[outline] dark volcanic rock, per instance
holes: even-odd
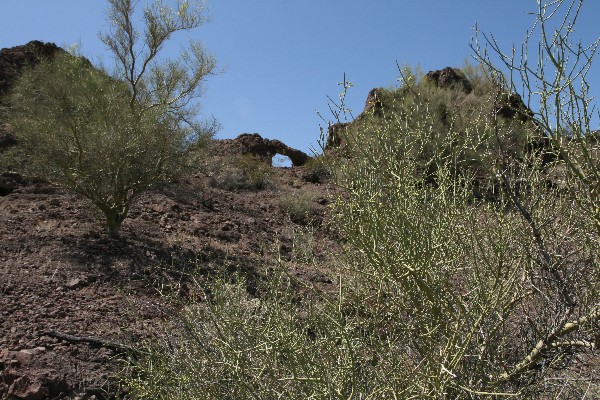
[[[372,112],[374,115],[379,116],[381,115],[383,108],[383,103],[381,99],[382,95],[382,89],[378,88],[373,88],[368,94],[364,109],[362,113]]]
[[[32,41],[24,45],[8,48],[3,48],[0,52],[0,98],[6,95],[23,69],[29,66],[34,66],[39,63],[42,59],[54,57],[59,51],[64,51],[53,43],[44,43],[40,41]]]
[[[509,119],[516,118],[522,122],[528,121],[532,119],[534,115],[533,111],[524,103],[520,95],[515,93],[511,93],[506,95],[502,97],[503,104],[497,108],[498,115],[504,118]]]
[[[17,142],[13,135],[7,131],[5,127],[1,126],[0,127],[0,151],[4,149],[15,145]]]
[[[326,150],[330,150],[334,148],[342,147],[343,141],[342,139],[344,130],[349,127],[351,123],[337,123],[335,124],[329,125],[327,138],[326,145]]]
[[[464,75],[460,70],[451,67],[447,67],[441,70],[430,71],[426,74],[425,78],[432,82],[437,86],[441,88],[453,88],[451,87],[460,88],[464,93],[469,93],[473,90],[472,85],[468,79]]]
[[[36,365],[48,352],[45,347],[38,347],[33,349],[26,349],[18,351],[9,351],[5,349],[0,350],[0,363],[8,366],[4,372],[4,380],[0,382],[0,399],[3,389],[8,394],[10,399],[31,400],[38,400],[58,397],[71,389],[64,376],[51,369],[40,368]]]
[[[459,88],[465,93],[470,93],[473,89],[471,83],[460,70],[451,67],[447,67],[441,70],[430,71],[426,74],[425,78],[440,88]],[[533,112],[529,108],[523,101],[520,95],[516,93],[509,93],[502,97],[502,103],[497,110],[499,116],[508,119],[516,118],[523,122],[530,120],[533,116]]]
[[[0,174],[0,196],[5,196],[11,193],[20,186],[24,185],[25,181],[22,176],[16,173],[9,173],[8,172]]]

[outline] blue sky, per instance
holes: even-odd
[[[330,119],[326,96],[337,98],[341,88],[337,85],[345,75],[354,85],[349,94],[348,103],[357,115],[362,110],[368,91],[375,87],[387,87],[395,84],[398,73],[396,64],[418,66],[425,72],[447,66],[461,66],[472,54],[469,45],[476,22],[482,31],[494,33],[503,48],[508,49],[514,44],[519,44],[534,19],[527,13],[536,9],[536,0],[295,0],[207,0],[211,21],[194,33],[193,37],[202,41],[215,56],[224,72],[207,80],[202,112],[204,116],[213,115],[223,124],[217,138],[232,138],[242,133],[259,133],[264,137],[281,140],[291,146],[308,152],[318,144],[320,120],[317,110]],[[105,13],[108,2],[97,0],[4,0],[1,5],[0,24],[0,48],[24,44],[33,39],[54,42],[60,46],[79,44],[83,54],[93,61],[102,58],[107,64],[109,56],[97,35],[98,31],[106,30]],[[600,36],[597,20],[600,15],[600,1],[587,1],[577,32],[588,43]],[[592,91],[597,90],[597,80],[592,82]]]

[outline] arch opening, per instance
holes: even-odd
[[[292,166],[292,162],[290,158],[287,156],[277,153],[272,158],[272,165],[273,167],[284,168],[288,168]]]

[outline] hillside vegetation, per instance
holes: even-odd
[[[553,34],[565,36],[548,47],[542,30],[541,71],[499,56],[528,86],[542,80],[545,91],[535,112],[516,93],[516,82],[507,79],[478,45],[473,46],[481,66],[435,71],[425,76],[403,69],[399,88],[372,90],[363,113],[351,122],[331,125],[324,159],[337,189],[330,211],[344,251],[333,256],[326,267],[336,274],[337,290],[325,291],[307,287],[309,296],[298,296],[297,282],[286,274],[283,261],[257,296],[246,293],[243,281],[225,279],[214,284],[205,303],[186,306],[174,328],[159,335],[148,358],[138,365],[139,377],[129,382],[140,398],[333,398],[338,399],[441,398],[592,398],[600,396],[598,342],[600,276],[598,266],[600,243],[598,146],[586,114],[592,112],[585,82],[589,57],[582,46],[567,47],[571,24]],[[350,84],[345,81],[340,104],[332,106],[339,121],[348,112],[343,101]],[[566,4],[540,5],[538,24],[545,25],[547,11]],[[578,71],[565,68],[576,58],[582,62]],[[578,56],[561,60],[567,49]],[[526,100],[533,96],[533,85],[527,87]],[[579,9],[566,9],[567,19]]]
[[[110,0],[114,27],[103,39],[116,56],[117,68],[111,76],[63,52],[22,74],[0,116],[11,123],[1,125],[0,245],[6,255],[1,258],[0,311],[8,323],[0,327],[0,390],[17,399],[86,397],[144,399],[479,399],[483,398],[600,399],[600,147],[593,126],[596,117],[587,79],[600,39],[589,45],[574,44],[571,36],[583,2],[575,0],[541,2],[520,54],[505,55],[490,35],[477,32],[472,44],[476,64],[428,72],[401,67],[398,87],[372,89],[362,113],[354,118],[344,102],[351,83],[344,80],[339,102],[330,105],[335,121],[328,126],[322,155],[312,157],[254,133],[231,140],[212,140],[211,124],[194,123],[197,110],[192,105],[204,78],[214,72],[215,61],[197,44],[182,59],[194,61],[191,71],[170,62],[145,70],[135,58],[138,35],[133,34],[131,0]],[[205,20],[182,2],[179,10],[148,7],[143,16],[148,40],[146,64],[150,65],[163,40],[176,31],[196,28]],[[269,163],[274,153],[288,154],[294,166],[274,169]],[[528,64],[531,47],[540,60]],[[550,32],[550,18],[563,21]]]
[[[582,200],[580,187],[554,145],[521,101],[495,81],[489,68],[450,70],[469,84],[470,91],[454,84],[444,86],[429,78],[403,72],[407,82],[397,89],[379,89],[371,93],[365,111],[352,123],[336,127],[338,137],[321,157],[342,195],[333,195],[332,219],[343,245],[344,254],[332,254],[326,264],[313,264],[336,275],[337,290],[325,292],[299,282],[287,274],[287,264],[282,259],[261,287],[260,294],[249,295],[243,278],[219,280],[209,287],[210,296],[197,304],[187,305],[168,331],[158,333],[150,354],[138,367],[139,377],[129,382],[141,398],[463,398],[510,395],[522,398],[597,396],[600,392],[595,372],[599,366],[596,345],[598,329],[598,238],[595,222]],[[598,153],[594,143],[584,140],[586,151]],[[564,151],[570,152],[576,138],[569,138]]]

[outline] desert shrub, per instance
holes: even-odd
[[[201,82],[215,70],[215,61],[197,44],[191,43],[191,49],[181,54],[180,61],[158,61],[157,56],[175,32],[195,29],[204,22],[202,9],[182,3],[179,10],[172,10],[157,3],[145,9],[143,16],[145,35],[141,36],[133,24],[136,4],[130,0],[111,0],[109,13],[112,31],[100,36],[114,56],[115,66],[110,72],[95,68],[87,59],[68,54],[62,54],[25,72],[11,93],[9,119],[19,142],[28,155],[30,173],[73,191],[87,198],[104,213],[109,234],[117,237],[121,224],[137,196],[157,182],[171,180],[181,168],[186,150],[203,141],[198,138],[211,135],[202,123],[193,122],[197,114],[192,101],[199,95]]]
[[[152,341],[150,355],[138,365],[138,375],[127,382],[134,398],[161,399],[261,399],[284,398],[288,399],[329,398],[340,399],[372,397],[385,398],[392,395],[387,387],[379,385],[379,379],[386,376],[373,373],[383,366],[377,355],[384,355],[394,346],[393,341],[375,340],[374,336],[361,334],[362,321],[345,308],[345,290],[341,291],[339,296],[317,303],[296,300],[288,278],[280,273],[268,278],[262,299],[248,295],[244,282],[218,282],[210,289],[214,296],[208,303],[190,305],[179,317],[171,329],[160,334]],[[386,370],[392,373],[394,366],[385,359]]]
[[[462,86],[438,87],[436,83],[419,71],[406,67],[401,70],[402,83],[398,88],[378,89],[377,96],[380,107],[373,107],[339,132],[340,139],[344,144],[345,157],[362,157],[361,148],[366,149],[380,139],[376,136],[383,130],[388,130],[390,135],[402,136],[397,140],[414,141],[411,145],[405,145],[397,156],[411,159],[417,164],[414,173],[424,178],[422,183],[436,185],[438,168],[451,168],[447,171],[471,187],[477,197],[485,196],[492,197],[497,185],[496,166],[502,163],[515,164],[521,163],[532,154],[536,143],[540,142],[542,136],[533,118],[512,118],[499,116],[495,121],[495,130],[489,129],[490,118],[499,114],[499,110],[505,109],[510,99],[516,99],[495,78],[495,72],[485,65],[477,66],[466,64],[463,68],[468,72],[463,74],[459,68],[454,69],[455,73],[469,79],[468,91]],[[421,135],[410,135],[412,130],[421,130]],[[427,120],[427,128],[421,125]]]
[[[291,242],[290,257],[291,261],[296,262],[315,265],[316,263],[315,251],[317,240],[315,236],[315,228],[311,226],[298,226],[292,228],[291,237]]]
[[[347,134],[349,159],[334,164],[335,182],[346,190],[333,203],[336,226],[345,242],[344,253],[336,257],[339,276],[336,294],[314,290],[311,296],[298,296],[295,287],[284,275],[268,280],[262,298],[249,297],[243,285],[221,284],[205,308],[192,306],[182,314],[179,332],[165,340],[140,367],[145,374],[132,384],[136,396],[150,398],[190,398],[201,393],[204,398],[446,399],[515,398],[582,398],[599,396],[597,340],[600,316],[598,267],[600,235],[596,229],[597,209],[592,206],[598,161],[595,147],[582,147],[579,142],[556,137],[565,161],[557,164],[566,178],[561,189],[547,183],[542,161],[536,154],[522,153],[520,161],[511,154],[510,122],[500,120],[494,104],[473,109],[458,130],[453,128],[454,115],[447,126],[439,120],[439,108],[417,92],[394,112],[386,112]],[[456,167],[463,161],[447,149],[457,142],[471,143],[477,154],[490,155],[489,171],[501,182],[495,202],[473,201],[470,169]],[[546,7],[564,7],[561,1],[539,6],[538,23],[545,24]],[[500,95],[510,90],[502,76],[491,74]],[[420,155],[433,136],[441,145],[426,147],[427,156]],[[423,165],[436,162],[430,175],[423,173]],[[559,34],[574,31],[568,23]],[[578,129],[586,129],[586,120],[578,122]],[[166,369],[153,376],[155,366]],[[570,167],[569,157],[579,163]],[[531,131],[523,129],[526,141]]]
[[[302,167],[302,180],[313,183],[327,183],[331,177],[332,173],[330,169],[331,164],[326,161],[326,156],[322,155],[321,156],[311,157]]]
[[[231,191],[242,190],[262,190],[274,187],[275,183],[273,179],[273,171],[272,167],[263,161],[255,158],[249,155],[238,155],[219,159],[212,161],[206,172],[208,174],[210,184],[216,187]]]
[[[549,102],[541,112],[541,120],[521,118],[520,109],[509,110],[513,117],[504,117],[500,110],[512,101],[514,88],[491,63],[484,68],[491,91],[478,96],[439,88],[402,71],[407,80],[380,115],[371,114],[346,131],[347,152],[353,162],[340,162],[337,182],[347,190],[337,201],[336,213],[343,236],[348,240],[348,268],[378,295],[371,309],[381,309],[389,318],[390,327],[408,347],[397,379],[407,382],[402,397],[457,398],[509,395],[531,398],[543,395],[579,398],[589,390],[598,391],[598,384],[587,364],[599,365],[594,344],[598,321],[598,253],[597,208],[591,205],[597,197],[598,155],[593,148],[575,139],[591,132],[585,109],[590,106],[585,78],[595,44],[588,53],[576,45],[567,51],[583,61],[572,75],[551,85],[546,80],[534,88],[547,87],[542,97]],[[543,158],[526,147],[540,138],[541,132],[550,137],[563,162],[554,166],[570,172],[570,188],[559,191],[548,183]],[[547,69],[561,49],[552,49],[550,54],[541,52],[543,71],[519,70],[532,73],[522,81],[560,77],[565,64],[554,65],[555,76]],[[472,200],[473,181],[481,175],[497,194],[494,203]],[[568,21],[576,7],[569,3],[540,4],[538,24],[546,24],[546,15],[564,11]],[[553,117],[574,122],[576,135],[565,136],[561,130],[549,131],[548,117],[553,112],[569,114]],[[554,46],[569,46],[570,21],[556,35],[567,35],[560,40],[551,40]],[[466,112],[455,105],[468,102]]]
[[[318,209],[315,203],[317,194],[310,191],[300,191],[298,192],[294,191],[281,196],[280,201],[280,205],[286,213],[288,217],[293,223],[306,226],[318,223],[319,221]]]

